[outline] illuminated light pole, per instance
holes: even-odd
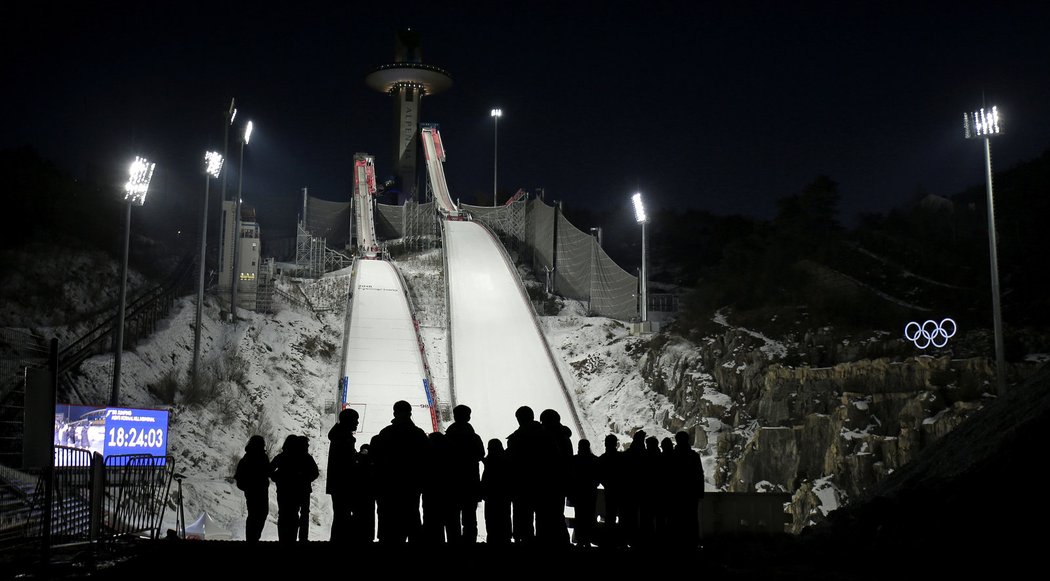
[[[993,106],[989,111],[983,108],[977,111],[964,113],[964,130],[966,139],[984,139],[985,165],[987,189],[989,243],[993,310],[994,338],[995,343],[997,390],[1000,395],[1005,394],[1005,356],[1000,297],[994,205],[992,164],[991,163],[990,138],[1001,133],[1000,119],[997,107]]]
[[[632,202],[635,210],[636,222],[641,225],[642,243],[642,255],[640,275],[640,305],[639,309],[640,321],[644,329],[647,318],[647,239],[646,226],[648,219],[640,193],[635,193],[632,197]]]
[[[217,152],[209,151],[205,153],[205,180],[206,184],[202,209],[199,262],[199,274],[194,333],[194,356],[192,364],[191,379],[195,386],[197,382],[200,357],[200,345],[202,310],[204,297],[205,267],[207,229],[207,220],[210,180],[219,177],[224,161],[223,156]]]
[[[116,330],[117,334],[114,347],[114,359],[113,378],[110,405],[115,407],[119,405],[119,400],[121,373],[121,364],[126,304],[128,259],[129,255],[131,212],[132,205],[143,206],[156,164],[137,156],[130,165],[128,181],[125,186],[126,213],[125,218],[125,233],[120,281],[120,291]]]
[[[243,160],[244,146],[249,142],[253,129],[253,122],[248,120],[240,145],[240,156],[238,178],[238,188],[235,209],[233,241],[233,253],[231,273],[231,321],[236,322],[237,297],[239,274],[239,257],[241,225],[241,212],[243,177]]]
[[[497,186],[498,164],[498,123],[499,119],[502,115],[502,110],[498,108],[491,109],[490,115],[494,121],[494,166],[493,201],[494,208],[497,204]]]

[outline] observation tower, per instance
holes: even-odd
[[[395,130],[395,170],[403,199],[417,199],[417,145],[419,138],[419,119],[420,103],[424,95],[434,95],[450,87],[452,83],[450,75],[443,69],[422,63],[420,34],[410,29],[396,33],[395,62],[379,66],[365,77],[365,81],[368,86],[389,95],[394,98]]]

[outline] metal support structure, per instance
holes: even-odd
[[[493,207],[497,207],[497,188],[498,166],[498,122],[502,114],[501,109],[492,109],[491,116],[494,121],[494,167],[493,190]]]
[[[1004,394],[1006,389],[1005,372],[1005,354],[1000,296],[999,274],[997,260],[997,247],[993,187],[993,179],[990,146],[990,138],[984,138],[985,150],[987,193],[991,282],[992,290],[994,339],[995,343],[997,390],[1000,395]]]
[[[207,224],[208,205],[211,174],[205,172],[205,190],[202,208],[200,240],[197,296],[194,330],[194,349],[191,374],[191,381],[195,384],[197,383],[200,357],[200,342],[204,293],[206,254]]]
[[[979,138],[984,140],[988,212],[988,228],[993,311],[993,317],[996,363],[997,390],[1000,395],[1004,394],[1006,389],[1005,374],[1005,356],[997,258],[997,238],[995,221],[992,166],[991,161],[990,138],[1003,132],[997,107],[993,106],[989,108],[983,107],[976,111],[964,113],[964,134],[967,139]]]
[[[244,171],[243,158],[245,140],[242,138],[240,146],[237,198],[235,208],[234,227],[234,231],[232,239],[234,245],[233,252],[231,272],[231,299],[230,310],[232,322],[236,322],[238,284],[240,275],[238,271],[239,267],[239,262],[241,230],[241,212],[243,176]]]
[[[114,361],[112,386],[109,404],[114,407],[119,406],[121,371],[121,361],[123,345],[127,287],[127,276],[129,253],[131,213],[132,201],[126,201],[125,232],[120,279],[120,290],[118,312],[116,322],[116,338],[114,342]]]
[[[639,285],[640,285],[640,304],[639,308],[640,320],[643,324],[647,321],[648,307],[647,276],[647,234],[646,221],[641,221],[641,228],[642,243],[641,254],[641,265]]]

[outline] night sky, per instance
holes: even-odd
[[[493,161],[493,106],[504,110],[499,125],[500,190],[545,188],[549,199],[628,213],[630,194],[639,189],[653,205],[770,218],[780,197],[797,193],[821,173],[839,182],[845,222],[861,211],[883,211],[907,202],[920,192],[948,195],[983,182],[983,149],[962,137],[962,113],[986,102],[999,105],[1007,133],[992,144],[996,169],[1005,169],[1050,148],[1050,12],[1045,3],[847,2],[570,2],[288,3],[277,9],[214,3],[82,3],[1,9],[4,81],[0,149],[28,145],[76,176],[97,176],[111,171],[118,181],[133,154],[145,155],[158,163],[154,188],[143,212],[154,214],[198,205],[204,182],[200,160],[206,148],[221,148],[223,110],[236,96],[240,119],[252,118],[256,130],[245,152],[245,201],[259,207],[263,231],[293,233],[301,187],[324,199],[348,199],[354,152],[376,154],[379,175],[392,175],[392,103],[363,84],[366,73],[393,59],[395,31],[409,26],[422,34],[424,62],[448,69],[455,85],[422,103],[422,119],[440,124],[448,155],[446,173],[454,196],[491,200]],[[169,228],[193,221],[193,212],[182,212]]]

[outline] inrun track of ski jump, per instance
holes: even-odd
[[[440,217],[448,299],[450,390],[453,400],[445,408],[464,403],[472,409],[471,423],[484,442],[492,438],[504,439],[518,427],[514,412],[522,405],[530,406],[538,417],[543,410],[554,409],[578,439],[583,432],[577,411],[513,264],[495,235],[457,207],[449,193],[442,166],[445,157],[440,135],[434,126],[420,130],[428,177]],[[392,263],[382,260],[375,238],[372,197],[376,192],[372,156],[355,155],[354,202],[358,236],[358,256],[354,263],[344,344],[344,367],[340,398],[343,406],[356,409],[362,415],[357,439],[363,444],[391,421],[393,403],[402,399],[413,405],[413,422],[430,432],[440,428],[435,397],[416,322],[413,318],[403,280]]]

